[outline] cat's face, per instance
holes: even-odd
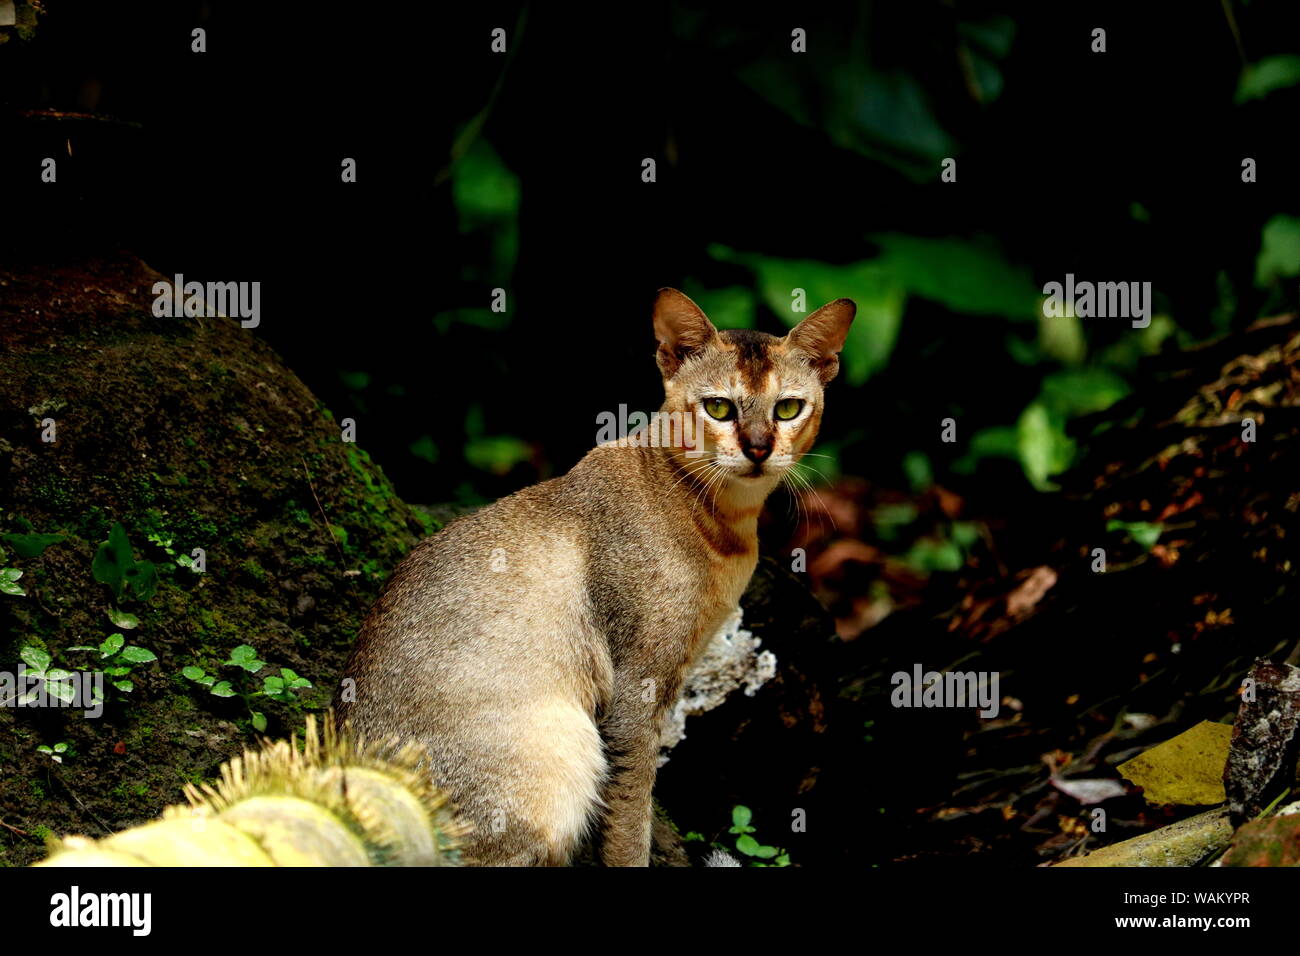
[[[857,308],[851,300],[841,298],[819,309],[783,338],[751,330],[716,330],[695,304],[679,291],[662,289],[655,306],[655,328],[659,343],[657,360],[664,377],[667,410],[692,416],[697,457],[712,463],[699,469],[731,482],[769,484],[780,478],[813,446],[822,416],[824,387],[838,371],[838,356]]]

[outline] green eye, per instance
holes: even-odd
[[[734,416],[734,407],[731,402],[726,399],[720,398],[706,398],[703,403],[706,412],[713,418],[717,420],[726,420]]]
[[[774,411],[777,419],[782,420],[790,420],[798,416],[803,407],[804,403],[801,399],[787,398],[776,403]]]

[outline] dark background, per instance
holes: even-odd
[[[7,242],[14,257],[120,244],[163,272],[200,280],[261,280],[264,335],[338,416],[359,418],[359,438],[412,501],[482,500],[567,468],[593,443],[595,414],[620,404],[653,409],[659,400],[648,306],[660,285],[752,286],[747,269],[709,256],[709,243],[835,265],[872,256],[870,235],[995,236],[1007,260],[1029,267],[1037,285],[1064,276],[1149,279],[1182,330],[1208,336],[1222,270],[1232,283],[1231,322],[1245,323],[1276,302],[1251,282],[1261,227],[1270,215],[1299,207],[1289,144],[1300,94],[1290,88],[1239,106],[1232,99],[1242,64],[1221,4],[887,3],[759,9],[750,4],[638,5],[634,12],[516,4],[279,7],[182,2],[161,4],[50,3],[37,41],[0,56]],[[1009,366],[999,325],[912,296],[889,364],[862,386],[833,396],[824,435],[855,437],[839,455],[845,471],[896,480],[900,452],[916,444],[915,429],[959,410],[976,426],[1011,422],[1036,392],[1042,375]],[[836,106],[817,97],[850,60],[913,81],[960,162],[957,184],[939,184],[933,157],[887,145],[874,155],[834,145],[819,126]],[[487,106],[481,132],[519,182],[515,268],[494,268],[491,233],[461,228],[448,169],[455,136]],[[978,103],[961,72],[963,24],[1013,23],[996,99]],[[1253,3],[1236,11],[1249,60],[1291,49],[1300,23],[1296,4]],[[801,125],[736,75],[754,64],[803,101],[814,125]],[[461,449],[471,428],[524,443],[488,468],[467,463]],[[509,290],[508,324],[491,329],[433,316],[485,306],[494,286]],[[43,121],[17,114],[34,109],[93,111],[134,125]],[[1014,461],[994,461],[976,486],[993,495],[1019,472]],[[60,156],[58,191],[37,182],[40,156]],[[809,53],[789,54],[791,25],[809,30]],[[511,54],[490,53],[490,30],[507,28]],[[1239,182],[1243,155],[1259,160],[1259,184]],[[339,183],[341,157],[358,159],[359,183]],[[193,25],[208,29],[208,53],[189,52]],[[1090,53],[1092,27],[1108,28],[1108,52]],[[779,332],[782,322],[761,302],[755,324]],[[657,158],[658,183],[640,181],[641,158]],[[1101,343],[1120,334],[1116,325],[1087,329]],[[424,435],[424,458],[409,450]]]

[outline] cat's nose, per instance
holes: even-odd
[[[756,463],[760,463],[766,459],[771,453],[771,445],[755,445],[742,448],[744,456]]]

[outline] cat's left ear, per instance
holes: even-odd
[[[807,317],[785,337],[789,348],[804,355],[818,372],[821,382],[825,384],[832,380],[838,372],[839,364],[838,353],[842,350],[850,327],[856,313],[856,304],[849,298],[840,298],[823,306]]]
[[[702,311],[689,297],[672,288],[659,289],[654,308],[654,330],[659,343],[656,359],[665,379],[672,377],[691,353],[702,349],[718,339],[717,331]]]

